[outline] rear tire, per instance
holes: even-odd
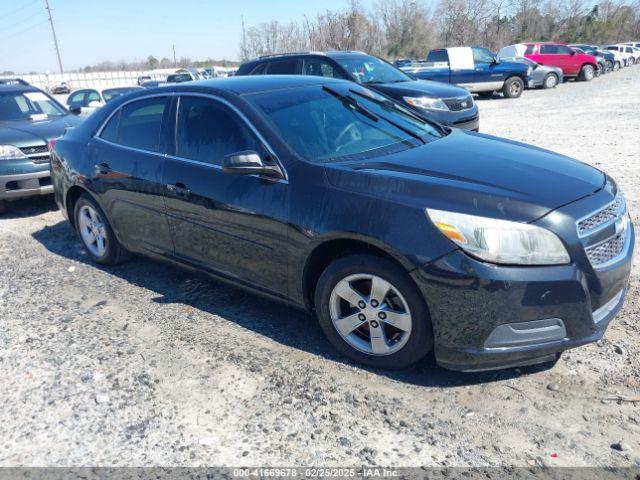
[[[519,98],[524,90],[524,84],[523,80],[519,77],[509,77],[505,82],[502,89],[503,96],[506,98]]]
[[[328,339],[338,351],[355,361],[375,368],[390,369],[403,369],[417,362],[431,351],[433,340],[431,322],[423,296],[406,271],[394,262],[384,258],[367,254],[353,254],[339,259],[330,264],[322,274],[317,284],[315,294],[315,308],[320,325]],[[395,328],[393,322],[402,328]]]
[[[615,61],[613,67],[613,71],[619,71],[621,67],[621,63],[619,61]]]
[[[95,200],[88,194],[84,193],[78,199],[74,207],[74,222],[79,238],[88,254],[93,261],[99,264],[106,265],[117,265],[125,261],[130,258],[130,254],[118,241],[105,214]]]
[[[559,80],[558,76],[554,73],[548,73],[543,82],[543,89],[547,89],[554,88],[558,85],[559,81]]]
[[[580,71],[579,77],[579,80],[584,81],[590,81],[594,78],[595,74],[595,70],[593,66],[588,64],[587,65],[583,65]]]

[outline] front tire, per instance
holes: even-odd
[[[615,61],[613,68],[613,71],[619,71],[621,67],[621,65],[620,61]]]
[[[502,89],[503,94],[505,98],[519,98],[524,90],[524,84],[523,80],[519,77],[509,77],[505,82]]]
[[[595,70],[593,66],[591,65],[583,65],[580,71],[579,78],[582,81],[590,81],[594,78],[595,74]]]
[[[558,85],[559,81],[559,80],[558,76],[554,73],[549,73],[545,78],[543,84],[543,89],[547,89],[554,88]]]
[[[330,264],[320,277],[315,292],[315,306],[319,322],[326,336],[336,349],[353,360],[372,367],[386,369],[403,369],[417,362],[430,352],[433,342],[431,322],[423,296],[405,270],[388,259],[366,254],[356,254],[341,258]]]
[[[74,222],[79,238],[88,254],[94,262],[104,265],[116,265],[121,263],[128,259],[130,255],[118,241],[105,214],[95,200],[89,195],[85,193],[80,196],[75,205],[74,210]]]

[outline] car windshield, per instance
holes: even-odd
[[[108,102],[118,97],[126,94],[132,92],[139,90],[139,88],[129,87],[124,87],[120,88],[115,88],[103,90],[103,96],[106,102]]]
[[[248,95],[248,99],[262,111],[281,136],[298,154],[309,161],[322,162],[340,159],[360,159],[413,148],[444,136],[438,128],[395,107],[393,103],[367,89],[347,84],[331,84],[323,88],[321,85]]]
[[[22,121],[26,120],[33,121],[43,120],[52,117],[59,117],[68,114],[65,110],[43,92],[37,91],[29,92],[6,92],[0,93],[0,122],[9,121]]]
[[[404,82],[412,80],[408,75],[389,64],[373,56],[349,56],[351,57],[336,58],[336,60],[353,78],[357,82],[362,84],[383,83],[391,83]]]

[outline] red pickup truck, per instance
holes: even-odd
[[[532,42],[530,43],[525,43],[526,49],[524,56],[542,65],[553,66],[561,68],[565,77],[576,77],[581,80],[585,81],[589,81],[594,78],[597,67],[597,59],[592,55],[577,52],[564,44],[552,42]]]

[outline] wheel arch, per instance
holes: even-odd
[[[87,189],[77,184],[70,187],[67,191],[65,195],[65,202],[64,204],[67,215],[67,217],[71,224],[75,227],[75,220],[74,213],[75,205],[77,201],[82,194],[86,193],[92,196],[92,198],[95,198]]]
[[[324,270],[335,260],[351,254],[364,253],[385,258],[397,264],[408,272],[417,267],[405,257],[387,246],[375,240],[364,238],[345,236],[326,239],[313,247],[306,259],[303,270],[302,279],[302,291],[306,309],[314,310],[314,300],[317,283]]]

